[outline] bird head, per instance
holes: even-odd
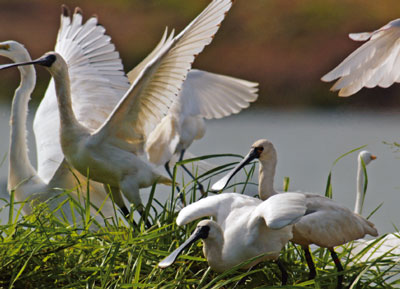
[[[261,161],[276,160],[276,151],[272,143],[265,139],[260,139],[253,143],[251,147],[250,151],[239,164],[226,175],[212,186],[212,190],[216,191],[220,191],[224,189],[227,185],[233,176],[241,170],[244,166],[248,164],[255,159],[259,159]]]
[[[358,159],[363,161],[365,165],[368,165],[371,161],[376,159],[377,157],[369,152],[364,150],[365,151],[361,151],[358,156]]]
[[[10,40],[8,41],[0,42],[0,56],[3,56],[8,58],[16,62],[30,61],[31,59],[28,52],[25,47],[21,44],[15,41]]]

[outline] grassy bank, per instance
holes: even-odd
[[[76,212],[76,222],[70,223],[63,218],[61,206],[51,212],[45,203],[35,207],[32,214],[23,217],[12,195],[10,200],[3,200],[7,203],[2,209],[9,207],[10,211],[7,220],[2,220],[0,228],[1,233],[0,250],[0,288],[277,288],[335,288],[337,274],[328,250],[316,249],[313,254],[317,269],[317,279],[308,281],[308,270],[300,248],[289,243],[283,251],[281,259],[289,274],[288,286],[280,286],[280,271],[274,262],[265,262],[254,267],[250,270],[241,270],[236,268],[220,274],[211,271],[203,256],[201,241],[195,244],[181,256],[173,266],[162,270],[157,267],[158,262],[170,253],[189,236],[194,229],[196,222],[184,227],[178,227],[175,223],[179,203],[171,197],[163,203],[154,198],[157,188],[153,187],[146,210],[148,216],[153,224],[152,228],[146,229],[142,220],[136,219],[137,225],[133,225],[132,220],[115,218],[105,219],[105,226],[95,230],[99,224],[89,213],[89,203],[79,204],[73,199],[66,199],[68,207]],[[356,254],[352,253],[351,243],[338,250],[340,258],[345,268],[344,277],[346,288],[391,288],[400,282],[396,276],[399,272],[398,257],[388,254],[377,259],[361,262],[359,258],[372,254],[374,249],[368,248]],[[186,194],[186,200],[189,204],[199,197],[192,182],[184,183],[178,178]],[[232,166],[228,164],[199,175],[199,179],[206,185],[210,177]],[[254,171],[254,165],[247,171],[250,176]]]

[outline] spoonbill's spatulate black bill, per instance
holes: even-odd
[[[188,247],[193,243],[200,239],[204,239],[208,237],[208,233],[210,229],[208,226],[198,226],[189,238],[181,245],[168,256],[160,262],[159,262],[158,266],[161,268],[165,268],[168,267],[173,264],[178,256],[182,253],[184,249]]]

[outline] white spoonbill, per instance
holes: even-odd
[[[329,82],[339,78],[339,79],[330,90],[334,91],[339,90],[339,96],[345,97],[354,94],[364,87],[372,88],[378,86],[386,88],[390,86],[395,82],[400,82],[400,59],[399,54],[400,44],[399,40],[400,36],[400,19],[396,19],[377,30],[372,32],[356,33],[348,34],[351,39],[357,41],[368,41],[353,52],[335,68],[320,79],[323,81]]]
[[[352,254],[355,255],[360,252],[365,248],[369,247],[368,252],[367,252],[361,256],[360,261],[365,261],[374,259],[380,257],[384,255],[393,256],[400,256],[400,237],[398,233],[390,233],[383,237],[378,240],[374,239],[370,240],[359,240],[355,241],[352,247]],[[361,151],[358,156],[357,190],[357,197],[354,212],[360,214],[362,213],[362,204],[365,197],[366,189],[364,185],[365,172],[362,165],[363,161],[366,167],[371,161],[376,159],[376,156],[367,151]]]
[[[328,198],[316,194],[302,193],[306,199],[307,214],[293,225],[293,242],[302,246],[305,252],[307,263],[310,269],[310,278],[314,278],[316,274],[315,267],[309,249],[309,245],[314,244],[326,248],[330,251],[338,271],[343,271],[342,266],[334,250],[334,247],[363,237],[367,234],[374,236],[378,235],[377,231],[372,223],[345,207]],[[271,142],[265,139],[261,139],[254,143],[249,153],[234,169],[218,182],[213,185],[212,190],[222,190],[228,183],[231,178],[242,168],[254,159],[258,159],[260,164],[259,173],[259,184],[258,189],[259,195],[262,200],[266,200],[271,197],[278,194],[273,185],[277,160],[276,150]],[[341,288],[343,276],[338,274],[338,288]]]
[[[139,158],[136,153],[140,151],[147,136],[159,122],[177,95],[196,55],[202,51],[204,47],[211,42],[221,23],[233,3],[229,0],[214,0],[179,34],[173,38],[169,37],[161,49],[144,67],[140,72],[133,83],[101,126],[95,132],[77,120],[72,107],[70,81],[67,64],[61,55],[55,52],[51,52],[34,61],[16,64],[5,65],[1,68],[32,64],[38,64],[47,67],[54,79],[60,116],[60,136],[62,150],[68,162],[76,169],[83,174],[88,173],[90,178],[109,186],[115,201],[123,209],[124,205],[120,190],[126,196],[129,201],[137,206],[139,212],[143,214],[143,207],[138,188],[151,186],[156,182],[166,183],[170,184],[170,180],[156,173],[149,164]],[[76,37],[81,37],[80,33],[88,33],[82,29],[71,33]],[[98,49],[102,52],[103,48],[96,45],[94,50]],[[107,61],[107,57],[100,59]]]
[[[251,82],[235,78],[192,69],[188,74],[187,78],[184,83],[179,98],[174,101],[166,116],[162,120],[160,124],[150,133],[145,148],[150,161],[158,165],[164,165],[169,175],[172,177],[169,167],[169,162],[174,155],[178,155],[180,161],[181,161],[187,148],[192,144],[195,139],[199,139],[204,136],[206,127],[204,119],[222,118],[241,111],[257,99],[258,83]],[[183,169],[194,179],[196,179],[189,170],[182,164]],[[203,186],[199,184],[200,191],[204,193]]]
[[[205,217],[213,217],[213,220],[203,220],[199,222],[195,231],[180,247],[159,263],[159,267],[164,268],[170,266],[184,249],[197,240],[201,238],[204,244],[203,251],[211,268],[218,272],[222,272],[259,255],[266,254],[243,268],[248,268],[264,260],[276,260],[282,274],[282,283],[285,284],[287,279],[287,273],[278,259],[281,250],[292,237],[292,224],[306,213],[305,198],[304,194],[292,193],[273,196],[266,201],[236,193],[225,193],[205,198],[189,205],[181,210],[176,221],[179,226],[184,225],[197,219]]]
[[[65,59],[68,65],[71,81],[71,94],[73,110],[79,122],[93,131],[101,126],[114,109],[129,87],[129,82],[123,71],[123,67],[117,51],[111,41],[109,36],[105,35],[105,28],[97,24],[97,17],[92,17],[82,25],[82,11],[77,7],[71,21],[68,9],[64,6],[55,50]],[[244,101],[255,99],[255,84],[247,81],[197,70],[190,70],[184,82],[178,98],[174,102],[173,107],[182,106],[179,121],[184,120],[182,127],[197,111],[192,105],[198,106],[206,117],[217,116],[212,106],[224,111],[237,112],[245,106]],[[53,81],[51,81],[52,93],[47,92],[39,107],[34,124],[35,132],[40,133],[42,137],[38,140],[38,146],[43,151],[49,152],[46,158],[39,158],[39,168],[51,166],[56,168],[63,158],[61,146],[59,138],[53,136],[59,134],[60,127],[59,116]],[[168,37],[166,29],[160,41],[152,52],[128,74],[129,80],[133,83],[136,78],[161,49],[172,40],[173,32]],[[170,134],[164,120],[156,128],[149,139],[159,138],[158,133],[164,136]],[[159,165],[153,156],[166,148],[154,150],[154,141],[148,153],[150,160]],[[142,144],[137,143],[135,153],[140,154],[143,150]],[[119,204],[124,212],[129,212],[121,200]],[[179,127],[173,127],[175,133]],[[170,147],[175,145],[173,140]],[[53,134],[48,133],[50,128]],[[80,95],[85,95],[84,99]],[[163,132],[162,128],[167,128]]]
[[[27,66],[23,67],[19,67],[21,78],[21,82],[15,93],[12,104],[10,123],[11,127],[10,134],[9,156],[8,187],[9,192],[14,190],[17,201],[24,201],[27,199],[39,201],[47,201],[61,193],[60,188],[68,190],[77,199],[79,198],[73,192],[79,188],[83,193],[86,189],[86,178],[76,171],[69,167],[67,163],[63,160],[63,154],[60,155],[61,162],[56,165],[53,164],[49,152],[39,145],[43,139],[51,135],[52,129],[48,129],[46,136],[35,129],[35,137],[37,144],[37,154],[39,162],[38,172],[30,163],[26,141],[27,137],[26,123],[28,111],[28,103],[36,82],[36,74],[33,66]],[[22,44],[14,41],[5,41],[0,44],[0,55],[8,58],[16,62],[22,62],[31,61],[31,57]],[[111,200],[106,200],[106,195],[100,185],[91,181],[90,186],[91,202],[98,208],[102,207],[102,213],[106,218],[115,215]],[[48,203],[51,209],[55,208],[63,201],[62,198],[55,198],[52,202]],[[70,208],[66,208],[67,202],[63,211],[69,221],[73,220]],[[29,214],[31,209],[27,204],[23,208],[24,213]],[[46,117],[40,114],[44,111],[37,110],[36,118]],[[46,93],[54,95],[55,91],[50,87]],[[53,133],[52,138],[59,138],[58,134]],[[95,215],[95,209],[91,208],[92,214]],[[96,218],[102,223],[104,218]],[[79,213],[75,215],[79,218]],[[51,126],[52,122],[47,125]]]

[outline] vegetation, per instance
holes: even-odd
[[[320,248],[314,250],[313,255],[317,268],[317,279],[308,281],[308,269],[300,248],[289,243],[283,251],[281,258],[289,273],[288,286],[280,286],[280,272],[275,263],[265,262],[247,271],[235,268],[221,274],[213,272],[208,266],[201,251],[201,241],[195,244],[181,256],[173,266],[163,270],[158,268],[157,264],[187,238],[195,228],[196,222],[183,227],[178,227],[175,222],[179,205],[172,188],[170,198],[163,202],[154,198],[156,189],[155,185],[151,191],[146,209],[146,213],[154,225],[150,229],[145,228],[143,220],[134,225],[131,219],[104,219],[105,224],[102,228],[89,213],[89,201],[82,205],[71,198],[67,200],[69,206],[79,214],[82,222],[67,223],[60,208],[50,211],[46,204],[36,205],[31,215],[22,216],[20,209],[12,194],[10,200],[3,200],[5,204],[2,209],[9,208],[8,220],[3,220],[0,229],[0,288],[278,288],[335,288],[337,273],[328,251]],[[400,272],[398,256],[392,256],[389,252],[384,256],[364,262],[360,261],[361,257],[373,253],[374,249],[371,247],[357,253],[352,252],[352,242],[338,249],[340,259],[345,267],[344,276],[346,288],[391,288],[400,284],[398,276]],[[197,175],[199,180],[205,185],[213,175],[229,170],[236,163],[229,163]],[[186,201],[190,203],[199,198],[194,182],[184,183],[184,179],[180,184],[185,193]],[[227,189],[242,193],[246,185],[253,185],[248,181],[256,169],[254,164],[246,171],[247,180],[239,186],[235,185]],[[176,167],[183,163],[190,165],[207,158],[224,156],[239,157],[236,155],[214,155],[179,162],[173,171],[176,176]],[[285,179],[285,187],[289,187],[289,181]]]

